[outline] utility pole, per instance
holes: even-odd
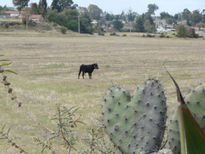
[[[78,32],[81,33],[80,30],[80,16],[78,16]]]
[[[29,19],[29,15],[26,15],[26,30],[28,30],[28,25]]]

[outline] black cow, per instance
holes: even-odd
[[[92,73],[94,70],[95,69],[99,69],[98,65],[96,62],[95,64],[87,65],[82,64],[80,67],[79,73],[78,76],[78,80],[80,77],[80,75],[82,71],[82,76],[84,80],[84,74],[87,73],[89,74],[89,79],[93,78],[92,77]]]

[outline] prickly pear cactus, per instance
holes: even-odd
[[[166,100],[163,89],[160,83],[156,80],[147,80],[143,89],[141,88],[137,88],[134,93],[133,97],[130,96],[129,92],[122,88],[116,87],[112,87],[107,93],[104,99],[103,114],[103,119],[107,134],[108,134],[113,142],[123,153],[130,154],[149,153],[158,151],[160,147],[163,137],[165,128],[166,118]]]
[[[196,120],[200,126],[203,130],[205,133],[205,84],[202,84],[197,87],[197,88],[192,90],[185,98],[185,101],[193,116]],[[177,111],[174,116],[173,120],[170,121],[170,124],[168,134],[168,142],[174,154],[180,154],[180,140],[178,123],[177,116]]]

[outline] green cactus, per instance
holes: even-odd
[[[185,98],[185,101],[193,116],[205,133],[205,84],[201,84],[196,88],[192,90],[191,91]],[[172,150],[174,154],[180,154],[180,140],[178,122],[177,118],[177,114],[176,112],[172,120],[170,121],[170,125],[168,133],[168,141],[169,145]]]
[[[147,80],[143,89],[141,88],[137,88],[134,93],[133,97],[130,96],[129,92],[124,89],[115,86],[110,89],[107,93],[104,99],[103,114],[103,119],[107,134],[108,134],[115,145],[124,153],[130,154],[147,153],[155,152],[159,150],[163,137],[165,128],[166,118],[166,100],[163,89],[160,83],[156,80]]]

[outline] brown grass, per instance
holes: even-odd
[[[53,129],[54,125],[50,120],[56,111],[56,104],[59,103],[69,107],[74,106],[80,107],[78,114],[81,115],[81,119],[87,125],[80,125],[78,131],[79,137],[82,138],[86,136],[87,129],[90,127],[96,127],[96,120],[100,118],[104,95],[108,88],[114,84],[116,84],[127,89],[132,93],[137,85],[142,86],[145,80],[150,77],[158,78],[164,86],[167,97],[168,111],[169,119],[177,107],[175,89],[165,70],[162,66],[163,62],[181,87],[183,94],[187,93],[189,88],[192,88],[205,80],[205,42],[201,39],[169,39],[149,38],[135,37],[139,34],[133,34],[126,37],[98,36],[78,35],[71,33],[64,35],[54,33],[18,32],[2,32],[0,35],[0,53],[13,61],[11,68],[18,72],[18,75],[9,75],[9,79],[12,83],[18,97],[23,103],[22,108],[18,108],[16,104],[13,104],[7,96],[3,86],[0,87],[1,92],[0,95],[0,123],[5,124],[11,128],[11,133],[15,138],[16,142],[24,147],[27,152],[34,153],[39,153],[41,149],[33,141],[33,137],[47,137],[47,129]],[[100,69],[93,72],[93,79],[90,81],[86,75],[86,79],[77,79],[78,70],[81,63],[88,64],[95,62],[99,64]],[[4,142],[0,142],[0,153],[15,153],[16,151]],[[78,147],[84,147],[83,143],[79,143]]]

